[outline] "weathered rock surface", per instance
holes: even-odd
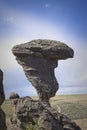
[[[0,130],[7,130],[5,116],[5,114],[1,108],[1,106],[5,99],[5,96],[3,88],[3,73],[0,69]]]
[[[38,39],[40,40],[34,40],[30,42],[23,44],[18,45],[14,47],[13,47],[12,51],[14,55],[15,55],[18,62],[23,68],[28,79],[36,89],[37,92],[41,101],[45,101],[45,102],[49,101],[49,98],[54,97],[59,87],[57,81],[55,77],[54,70],[57,66],[58,65],[57,61],[60,60],[64,59],[64,60],[68,58],[72,58],[74,53],[72,49],[65,44],[58,41],[50,40],[44,40]]]
[[[3,73],[0,69],[0,104],[1,106],[4,100],[5,100],[5,96],[3,88]]]
[[[62,114],[61,114],[50,106],[46,104],[44,104],[44,103],[37,100],[36,101],[31,98],[27,96],[28,97],[24,97],[12,99],[14,101],[10,103],[12,103],[12,107],[14,108],[15,105],[15,109],[13,109],[13,112],[14,114],[12,118],[11,117],[11,122],[14,126],[15,129],[15,125],[17,130],[19,126],[22,130],[27,130],[25,129],[32,130],[81,130],[79,126],[78,126],[72,121],[67,117]],[[11,101],[11,96],[10,99]]]
[[[17,94],[11,94],[10,97],[11,102],[13,110],[13,115],[11,119],[11,123],[12,123],[14,127],[13,127],[14,129],[16,125],[17,130],[18,130],[18,127],[22,129],[20,130],[81,130],[79,126],[78,126],[72,121],[69,118],[62,114],[57,111],[50,106],[49,99],[54,96],[55,96],[56,92],[57,91],[59,86],[55,77],[54,70],[58,65],[58,60],[64,60],[68,58],[72,58],[74,54],[74,51],[69,47],[65,44],[57,41],[49,40],[44,40],[38,39],[40,40],[34,40],[30,42],[23,44],[18,45],[14,47],[13,47],[12,51],[14,55],[15,55],[18,62],[23,68],[26,75],[28,79],[36,89],[37,92],[39,96],[39,100],[36,101],[29,97],[21,97]]]

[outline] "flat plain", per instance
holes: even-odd
[[[67,95],[55,96],[55,97],[51,99],[51,103],[54,108],[56,108],[62,113],[66,115],[77,123],[82,129],[83,130],[87,130],[87,94],[83,94],[85,95]]]
[[[53,107],[55,108],[60,112],[64,114],[76,122],[82,129],[83,130],[87,130],[87,94],[82,94],[84,95],[58,95],[53,98],[51,98],[50,102],[52,106]],[[11,105],[9,100],[5,100],[5,101],[2,106],[2,109],[5,111],[7,120],[7,126],[10,126],[10,124],[9,120],[12,113]],[[37,97],[32,97],[35,99],[37,99]],[[10,130],[10,129],[11,128],[7,129]]]

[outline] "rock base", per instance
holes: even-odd
[[[81,130],[80,127],[75,124],[75,122],[74,122],[66,116],[60,113],[51,107],[50,104],[46,103],[47,102],[42,102],[31,99],[33,98],[28,97],[24,97],[22,98],[18,98],[12,99],[10,98],[13,110],[13,114],[11,118],[11,124],[13,125],[13,129],[18,130],[19,127],[22,130]]]

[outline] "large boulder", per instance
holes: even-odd
[[[22,65],[23,68],[26,75],[28,79],[36,89],[37,92],[41,101],[45,101],[45,102],[49,101],[49,98],[54,97],[58,89],[59,86],[57,81],[55,77],[54,70],[58,65],[58,60],[64,60],[68,58],[72,58],[74,53],[72,49],[65,44],[61,42],[52,40],[44,40],[38,39],[40,40],[34,40],[30,42],[18,45],[14,47],[13,47],[12,51],[13,53],[16,57],[16,59],[20,65]]]

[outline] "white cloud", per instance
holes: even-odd
[[[0,51],[1,55],[0,56],[1,61],[1,65],[0,65],[2,69],[9,70],[11,70],[17,67],[18,67],[18,65],[11,51],[12,47],[17,44],[29,41],[33,39],[54,39],[56,40],[61,39],[59,40],[64,39],[64,36],[60,28],[61,27],[57,27],[59,28],[59,33],[56,29],[54,25],[53,27],[53,25],[42,20],[41,19],[34,16],[19,14],[15,14],[11,12],[11,14],[13,17],[6,16],[6,14],[4,14],[4,17],[8,18],[7,19],[6,23],[7,22],[11,23],[11,28],[9,25],[9,29],[10,27],[12,31],[12,33],[7,33],[7,35],[2,38],[1,37]],[[7,10],[7,14],[8,16],[8,12]],[[13,18],[14,16],[15,18],[15,19]]]
[[[57,95],[62,94],[86,94],[87,92],[87,87],[81,86],[72,86],[68,87],[66,86],[61,88],[60,88],[58,92],[55,94],[59,94]]]
[[[25,95],[29,96],[27,95],[32,96],[37,96],[37,93],[34,87],[30,86],[26,86],[28,87],[24,87],[21,89],[20,87],[20,93],[18,93],[22,96],[23,95],[27,96]]]
[[[12,87],[8,89],[5,88],[6,97],[9,98],[9,95],[13,92],[18,93],[21,97],[24,96],[37,96],[37,93],[34,87],[28,84],[26,86]]]

